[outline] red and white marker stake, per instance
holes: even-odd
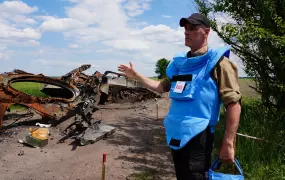
[[[106,164],[106,153],[103,153],[103,157],[102,170],[102,180],[105,180]]]

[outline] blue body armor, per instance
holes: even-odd
[[[221,105],[221,101],[219,97],[219,93],[217,84],[211,77],[211,72],[220,59],[224,56],[229,57],[230,51],[230,46],[226,46],[218,49],[209,49],[207,53],[200,56],[188,58],[186,53],[178,53],[169,64],[166,71],[167,75],[171,80],[171,88],[169,94],[171,101],[169,112],[164,120],[164,127],[165,125],[167,144],[173,149],[179,149],[183,147],[195,136],[210,126],[213,133],[214,127],[217,123],[219,119]]]

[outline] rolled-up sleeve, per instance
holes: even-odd
[[[236,103],[240,101],[242,97],[240,90],[240,88],[238,79],[238,70],[235,64],[232,63],[228,58],[224,57],[223,58],[217,66],[213,72],[213,75],[217,82],[219,88],[219,92],[220,98],[224,105],[226,106],[231,103]]]
[[[171,80],[167,77],[161,80],[161,84],[165,92],[169,92],[170,90],[171,84]]]

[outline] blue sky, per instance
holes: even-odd
[[[137,71],[148,76],[154,76],[155,62],[161,58],[166,58],[170,60],[175,53],[189,50],[184,45],[184,37],[183,30],[179,25],[180,18],[189,16],[192,12],[197,12],[191,0],[51,0],[53,1],[46,0],[6,1],[0,0],[0,72],[7,72],[16,69],[21,69],[32,73],[57,76],[62,75],[82,64],[91,64],[92,68],[86,72],[91,73],[97,70],[101,72],[108,70],[117,71],[118,64],[126,64],[130,61],[132,61]],[[223,41],[212,31],[209,38],[209,43],[211,47],[219,47],[224,45]],[[239,67],[239,76],[246,76],[242,69],[241,63],[234,54],[231,59]]]

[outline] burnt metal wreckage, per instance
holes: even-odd
[[[68,73],[58,78],[47,77],[42,74],[35,75],[21,70],[16,70],[0,74],[0,131],[2,126],[4,116],[11,106],[15,104],[19,104],[27,107],[42,116],[42,121],[48,120],[55,126],[73,117],[74,121],[62,132],[64,137],[59,141],[62,142],[69,138],[73,138],[81,145],[86,145],[90,143],[93,143],[115,132],[115,128],[105,124],[100,120],[94,120],[91,115],[100,109],[100,105],[104,104],[108,101],[119,103],[127,101],[132,102],[151,98],[160,97],[160,95],[143,87],[142,84],[119,73],[107,71],[103,74],[97,71],[91,75],[86,75],[83,72],[92,66],[87,64],[75,69]],[[47,97],[34,96],[18,90],[13,87],[13,84],[20,82],[35,82],[43,84],[41,90]]]

